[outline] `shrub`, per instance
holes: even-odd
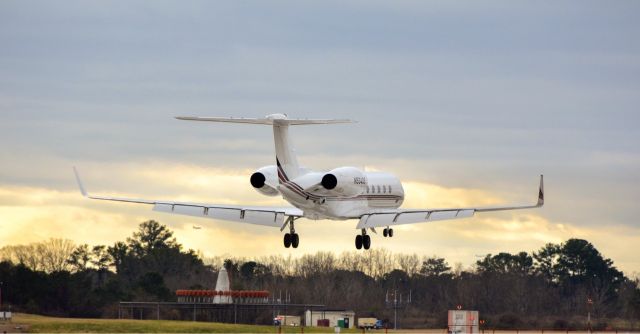
[[[496,328],[511,329],[518,328],[522,323],[521,319],[516,315],[512,313],[507,313],[499,317],[498,322],[496,325]]]

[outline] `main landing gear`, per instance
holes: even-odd
[[[293,216],[289,216],[285,224],[282,229],[288,224],[290,229],[290,233],[288,233],[284,234],[284,238],[283,241],[285,248],[294,247],[292,248],[297,248],[299,244],[299,236],[296,232],[295,234],[294,222],[295,218]]]
[[[363,249],[368,250],[370,248],[371,244],[371,239],[369,235],[367,233],[366,229],[361,229],[361,234],[355,236],[355,243],[356,249],[361,250],[359,249],[365,248]],[[383,231],[383,236],[386,237],[393,237],[393,229],[388,227],[386,227]],[[371,230],[375,232],[373,229]]]
[[[370,236],[366,234],[366,229],[362,229],[362,234],[356,236],[355,239],[355,245],[357,249],[359,249],[363,248],[367,251],[369,249],[371,244],[371,240]]]
[[[298,247],[299,243],[299,235],[296,233],[286,233],[284,236],[284,246],[287,248],[291,247],[296,248]]]

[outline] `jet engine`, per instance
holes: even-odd
[[[250,180],[251,185],[259,192],[264,195],[271,196],[275,196],[279,194],[279,192],[276,188],[278,184],[277,170],[275,165],[269,165],[271,166],[266,166],[259,169],[251,175]]]
[[[364,193],[367,185],[367,179],[363,171],[353,167],[341,167],[332,170],[321,177],[319,189],[315,189],[314,193],[321,195],[348,197],[354,197]]]

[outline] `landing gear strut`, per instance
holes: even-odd
[[[357,249],[359,249],[363,248],[367,251],[369,249],[371,244],[371,240],[370,236],[366,234],[366,229],[362,229],[362,234],[356,235],[355,240],[355,245]]]
[[[295,231],[294,223],[295,219],[292,215],[287,218],[287,221],[283,227],[284,228],[287,224],[289,225],[290,233],[288,233],[284,234],[284,238],[283,241],[285,248],[294,247],[292,248],[297,248],[299,244],[299,236]]]
[[[383,230],[383,236],[386,237],[393,237],[393,229],[388,227]]]

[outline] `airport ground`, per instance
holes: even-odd
[[[19,313],[14,315],[12,322],[0,322],[0,333],[334,333],[334,328],[306,327],[284,327],[226,324],[218,323],[160,320],[93,319],[65,318],[48,317],[37,315]],[[550,334],[555,333],[636,333],[640,332],[617,331],[613,330],[603,331],[539,330],[496,330],[484,329],[479,333],[525,333],[529,334],[540,333]],[[366,333],[447,333],[447,329],[412,329],[410,330],[371,330]],[[341,333],[362,333],[362,330],[354,329],[342,329]]]
[[[279,333],[278,327],[270,326],[242,325],[220,323],[162,320],[101,319],[63,318],[17,313],[9,324],[0,322],[0,333],[45,333]],[[334,328],[304,327],[304,333],[334,333]],[[301,327],[285,327],[281,328],[281,333],[301,333]],[[353,329],[341,331],[345,333],[359,333],[360,331]]]

